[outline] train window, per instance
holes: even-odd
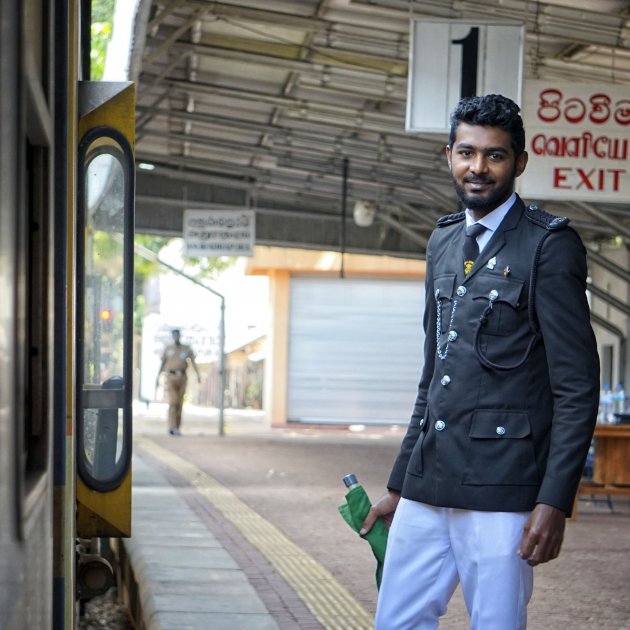
[[[133,279],[133,228],[131,207],[133,190],[131,153],[125,140],[112,129],[96,129],[82,142],[79,158],[82,162],[79,204],[80,223],[78,285],[81,289],[77,305],[78,337],[77,341],[78,401],[78,467],[84,482],[94,490],[105,491],[117,487],[128,469],[131,437],[131,352],[130,323],[132,315],[129,298]]]

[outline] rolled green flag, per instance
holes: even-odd
[[[349,489],[345,496],[346,502],[338,507],[339,512],[351,528],[358,533],[371,506],[370,500],[365,490],[357,481],[355,476],[351,474],[344,477],[344,482]],[[376,573],[376,580],[377,588],[380,588],[388,534],[388,527],[382,519],[378,518],[371,529],[364,538],[368,541],[377,562]]]

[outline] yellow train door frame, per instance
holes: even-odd
[[[127,537],[131,535],[132,371],[133,299],[134,172],[135,89],[133,83],[83,82],[79,85],[79,121],[77,243],[76,349],[77,485],[77,534],[78,538]]]

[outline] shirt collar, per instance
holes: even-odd
[[[491,232],[497,231],[496,230],[505,216],[516,200],[516,193],[513,192],[511,196],[502,204],[483,217],[478,223],[481,223],[485,228]],[[472,217],[469,209],[466,209],[466,226],[469,226],[477,222]]]

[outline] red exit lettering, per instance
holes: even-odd
[[[602,169],[594,168],[587,170],[577,167],[555,167],[553,173],[553,187],[557,189],[575,190],[604,191],[608,191],[619,192],[621,176],[627,173],[625,169]]]

